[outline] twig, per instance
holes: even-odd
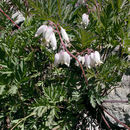
[[[93,50],[88,48],[87,48],[81,52],[76,54],[76,56],[84,54],[87,50],[89,55],[92,51],[93,53]]]
[[[102,118],[107,126],[108,128],[112,130],[110,126],[102,113],[101,114]]]
[[[110,116],[117,122],[121,124],[123,126],[129,130],[130,130],[130,127],[129,127],[125,124],[113,116],[108,112],[107,112],[103,106],[100,107],[103,109],[104,113],[105,112]]]
[[[119,100],[104,100],[103,103],[128,103],[128,100],[123,101]]]
[[[0,11],[11,21],[14,25],[15,23],[15,26],[19,29],[21,28],[8,16],[0,7]]]
[[[35,113],[31,113],[31,114],[23,118],[13,127],[10,129],[12,130],[16,127],[23,121],[32,116],[36,114]]]

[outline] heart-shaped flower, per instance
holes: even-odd
[[[54,63],[57,67],[58,64],[62,64],[60,65],[64,64],[68,66],[69,68],[70,64],[70,56],[67,52],[63,51],[59,51],[61,52],[55,54],[55,59]]]

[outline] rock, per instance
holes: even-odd
[[[130,104],[128,102],[128,96],[126,96],[130,94],[130,74],[128,71],[129,74],[127,75],[123,75],[121,85],[121,87],[115,87],[115,89],[114,89],[109,93],[107,97],[107,101],[114,100],[112,101],[117,101],[115,102],[104,102],[103,105],[109,113],[115,117],[122,122],[129,126],[130,126]],[[107,114],[105,113],[104,113],[105,115],[111,123],[120,127],[124,127],[122,125],[117,122]],[[123,102],[117,102],[119,101],[125,101]]]

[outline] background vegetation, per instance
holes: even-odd
[[[128,7],[129,3],[128,0],[94,0],[86,1],[85,4],[78,4],[76,7],[77,0],[26,0],[11,0],[8,2],[1,0],[0,4],[0,8],[11,17],[17,10],[20,10],[26,18],[25,22],[22,24],[20,29],[12,30],[14,25],[8,20],[3,13],[0,13],[0,88],[0,123],[1,129],[9,129],[16,125],[15,129],[29,130],[30,129],[46,130],[55,128],[60,129],[79,129],[77,125],[82,118],[84,120],[83,113],[87,111],[93,116],[93,111],[100,115],[102,112],[100,105],[112,87],[118,84],[121,80],[123,74],[129,66],[127,59],[129,39],[128,38]],[[87,48],[99,51],[101,55],[103,63],[102,65],[95,68],[89,69],[84,68],[86,76],[88,80],[88,84],[86,84],[80,68],[75,66],[75,59],[72,59],[70,67],[63,65],[56,67],[54,65],[54,54],[58,52],[58,50],[54,51],[45,47],[40,38],[41,37],[35,38],[34,36],[39,26],[48,21],[48,20],[52,21],[56,24],[58,24],[65,28],[71,40],[71,46],[67,49],[75,55],[79,52],[81,52]],[[81,23],[83,12],[89,14],[90,22],[86,29]],[[60,46],[59,36],[57,35],[58,46]],[[85,123],[80,128],[85,129],[84,127]],[[119,48],[115,51],[116,46]],[[103,127],[100,123],[101,127]]]

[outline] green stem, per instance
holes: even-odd
[[[12,130],[18,126],[21,122],[34,115],[35,115],[35,113],[31,113],[31,114],[23,118],[13,127],[10,129]]]

